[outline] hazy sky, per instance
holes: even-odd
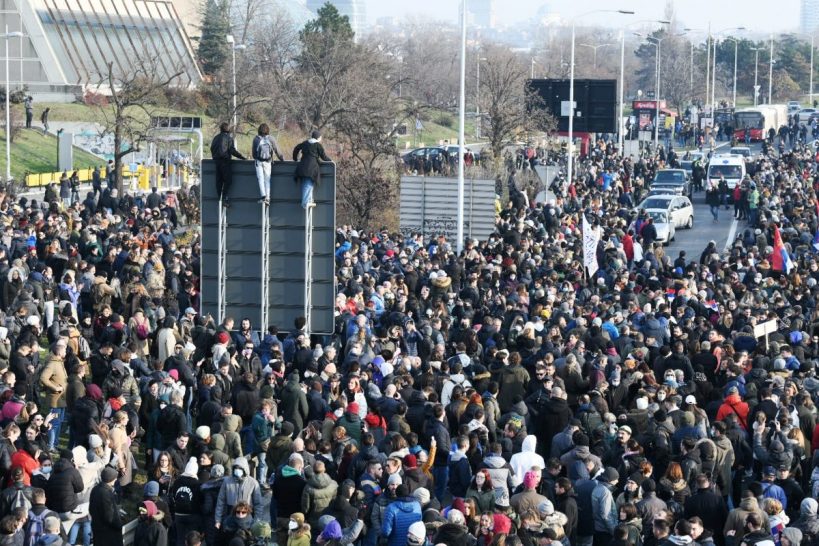
[[[800,0],[696,0],[675,0],[675,16],[682,26],[693,27],[706,27],[710,21],[713,29],[718,30],[731,27],[744,26],[754,33],[767,33],[774,31],[794,30],[798,28]],[[512,24],[524,20],[544,5],[565,19],[599,8],[634,10],[636,15],[599,14],[586,19],[595,25],[618,26],[620,21],[662,18],[665,7],[665,0],[510,0],[495,0],[495,12],[499,24]],[[367,0],[368,20],[373,23],[377,17],[394,16],[400,18],[408,16],[420,16],[432,19],[445,19],[453,22],[457,20],[460,0]]]

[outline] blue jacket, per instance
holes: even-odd
[[[451,493],[455,497],[459,497],[464,498],[469,487],[472,477],[471,468],[468,459],[464,453],[457,451],[451,451],[449,465],[449,474],[448,487]]]
[[[414,523],[422,520],[422,513],[420,503],[412,497],[404,497],[396,500],[387,506],[383,519],[381,530],[382,536],[388,539],[389,546],[405,546],[407,542],[407,538],[409,527]]]

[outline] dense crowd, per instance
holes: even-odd
[[[668,256],[645,229],[635,234],[632,211],[667,153],[624,158],[600,141],[577,164],[575,180],[553,180],[554,199],[541,204],[509,177],[509,201],[498,214],[496,230],[486,241],[469,240],[460,255],[445,237],[358,231],[346,225],[337,229],[337,298],[333,336],[308,336],[304,322],[260,328],[241,316],[216,322],[200,313],[198,243],[178,241],[184,222],[173,194],[128,195],[107,189],[67,206],[53,191],[43,203],[4,194],[0,200],[0,296],[4,326],[0,328],[0,475],[0,546],[121,545],[127,506],[138,512],[133,544],[140,546],[362,545],[569,546],[814,546],[819,544],[819,467],[813,455],[819,443],[814,397],[819,390],[817,308],[817,170],[812,150],[798,148],[753,159],[754,211],[725,250],[709,242],[699,257]],[[583,270],[583,217],[600,232],[594,275]],[[755,326],[776,320],[767,341],[755,335]]]

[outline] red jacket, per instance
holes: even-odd
[[[19,449],[11,456],[11,467],[12,469],[18,466],[22,467],[25,473],[23,479],[23,483],[29,487],[31,484],[31,477],[34,471],[38,469],[40,466],[39,462],[32,457],[28,452],[23,449]],[[7,482],[7,486],[13,485],[13,481],[10,477]]]
[[[719,421],[724,420],[728,415],[733,413],[737,415],[740,426],[747,431],[748,429],[748,421],[749,407],[747,403],[743,401],[738,394],[729,394],[724,400],[718,411],[716,418]]]

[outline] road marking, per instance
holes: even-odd
[[[734,219],[728,234],[728,238],[725,245],[723,251],[729,250],[728,249],[733,242],[735,237],[738,225],[738,220]]]

